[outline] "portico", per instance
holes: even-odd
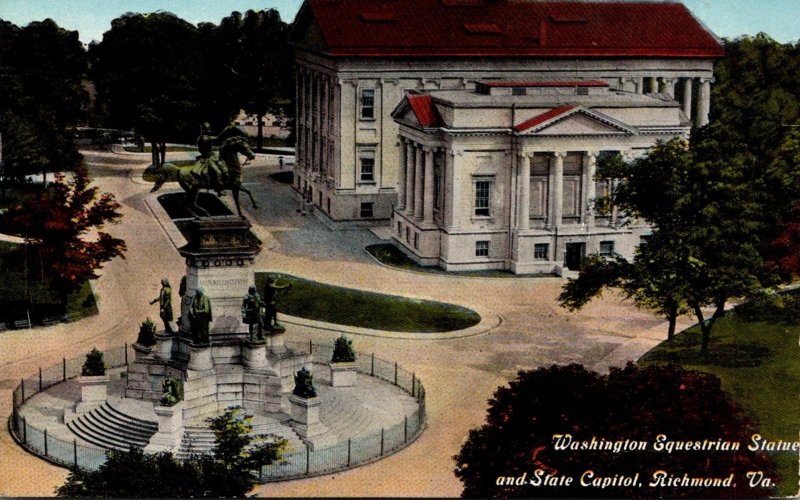
[[[392,115],[399,124],[402,148],[400,200],[393,213],[393,238],[413,259],[424,265],[437,265],[450,270],[505,269],[521,274],[574,271],[586,253],[631,257],[642,236],[648,233],[647,225],[627,219],[615,209],[597,211],[595,202],[608,192],[611,181],[594,179],[602,159],[619,153],[629,158],[644,154],[657,140],[688,136],[691,125],[678,102],[663,95],[641,95],[610,88],[603,82],[516,82],[517,88],[538,90],[514,94],[495,91],[492,83],[475,91],[437,91],[409,94]]]

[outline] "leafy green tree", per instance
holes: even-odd
[[[255,478],[254,473],[261,467],[280,459],[287,445],[284,439],[271,435],[252,436],[251,416],[245,414],[241,408],[235,407],[208,421],[215,435],[216,444],[213,456],[207,455],[193,456],[180,461],[170,453],[147,454],[138,449],[132,449],[128,452],[108,451],[106,462],[95,472],[73,469],[65,483],[55,491],[58,497],[159,498],[220,497],[244,497],[254,484]]]
[[[76,32],[64,30],[49,19],[21,28],[0,19],[0,86],[3,90],[0,96],[0,133],[3,137],[4,179],[18,179],[28,173],[71,169],[80,163],[80,157],[75,148],[70,128],[85,120],[88,95],[84,88],[87,64],[85,52]]]
[[[720,156],[721,144],[730,143],[730,139],[718,130],[708,128],[698,132],[690,145],[681,139],[656,144],[646,156],[627,163],[617,159],[598,172],[621,180],[609,197],[628,217],[646,220],[653,228],[650,242],[638,251],[631,267],[621,263],[589,266],[585,278],[566,284],[561,300],[566,307],[578,308],[605,287],[620,287],[640,305],[661,313],[674,325],[674,317],[688,308],[696,317],[702,332],[701,354],[707,355],[714,323],[724,315],[726,303],[732,298],[749,296],[777,282],[761,252],[770,233],[771,208],[765,181],[754,177],[748,166],[750,156],[733,148]],[[704,309],[712,306],[714,311],[707,319]]]
[[[11,208],[5,216],[12,231],[24,237],[27,244],[22,247],[27,253],[18,257],[25,260],[30,254],[35,255],[44,270],[43,276],[49,283],[50,288],[57,292],[65,309],[69,293],[73,292],[87,280],[96,279],[103,264],[118,256],[122,256],[126,248],[124,241],[114,237],[103,230],[106,224],[116,223],[121,216],[118,210],[120,206],[110,193],[98,194],[98,187],[90,185],[90,180],[85,168],[80,167],[68,178],[61,176],[44,191],[29,197],[21,204]]]
[[[201,70],[203,58],[197,27],[170,13],[160,11],[148,14],[128,13],[112,21],[110,30],[104,33],[102,42],[91,45],[92,75],[98,94],[98,100],[107,110],[113,127],[134,130],[152,144],[153,165],[163,165],[168,140],[193,140],[197,134],[198,126],[204,119],[204,109],[198,87],[204,76]]]
[[[263,116],[269,112],[279,112],[290,105],[292,94],[292,53],[288,41],[289,26],[281,19],[277,9],[249,10],[243,15],[239,12],[235,12],[223,19],[217,29],[216,41],[221,54],[217,59],[225,69],[220,71],[236,89],[238,94],[236,102],[248,113],[256,115],[258,124],[257,149],[261,151],[263,144]]]
[[[722,390],[717,376],[672,367],[654,366],[642,368],[629,363],[624,369],[612,368],[607,376],[588,371],[582,366],[573,364],[520,372],[507,386],[498,388],[490,401],[485,425],[471,431],[455,460],[455,474],[464,486],[462,497],[574,497],[647,498],[680,497],[738,497],[748,481],[746,472],[759,470],[773,478],[775,467],[769,455],[746,450],[756,425]],[[654,473],[662,469],[678,476],[726,478],[733,473],[737,487],[670,487],[650,486]],[[662,433],[670,441],[725,441],[741,443],[739,451],[687,451],[668,453],[654,448]],[[568,436],[575,442],[590,441],[647,443],[643,450],[615,452],[607,449],[555,449],[555,436]],[[641,487],[610,486],[604,489],[580,486],[580,478],[590,469],[598,477],[632,476],[639,472]],[[538,474],[573,478],[571,484],[533,486],[529,481],[536,480]],[[746,496],[769,496],[775,492],[769,487],[747,488]],[[501,477],[520,478],[525,474],[525,484],[498,484]]]

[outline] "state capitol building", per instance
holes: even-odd
[[[720,41],[679,2],[659,2],[492,0],[305,0],[294,23],[293,41],[296,51],[297,150],[295,187],[331,227],[390,225],[394,243],[418,263],[453,270],[505,269],[524,274],[575,271],[586,253],[631,256],[649,227],[623,219],[617,212],[595,213],[593,200],[610,189],[609,183],[594,181],[599,158],[618,153],[629,159],[644,154],[656,141],[689,136],[691,129],[707,124],[714,62],[724,54]]]

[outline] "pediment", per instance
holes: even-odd
[[[637,129],[601,113],[580,107],[573,107],[559,114],[548,113],[535,117],[516,127],[518,132],[522,135],[553,136],[620,135],[638,135]]]

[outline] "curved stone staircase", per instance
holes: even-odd
[[[177,457],[180,458],[185,458],[191,455],[206,454],[212,454],[215,440],[214,432],[206,426],[200,425],[195,425],[186,427]],[[266,417],[258,416],[257,422],[253,423],[253,430],[251,434],[259,435],[264,434],[274,434],[287,440],[290,448],[299,449],[305,446],[303,442],[293,429],[286,424],[274,419]]]
[[[156,422],[140,419],[126,414],[114,407],[107,401],[100,406],[82,415],[67,422],[67,426],[72,432],[85,441],[92,444],[106,449],[127,450],[132,447],[139,448],[144,448],[159,428]]]

